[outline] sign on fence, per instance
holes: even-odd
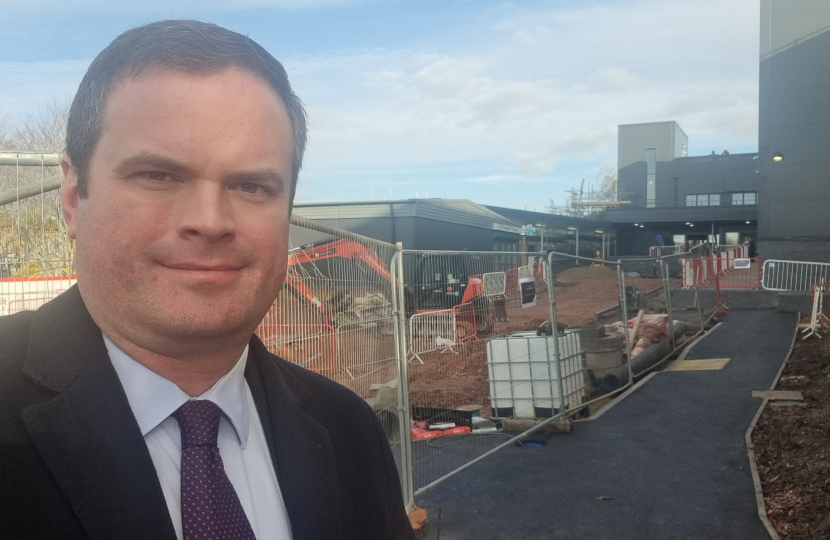
[[[521,296],[522,308],[528,308],[536,306],[536,283],[535,278],[530,277],[530,278],[519,278],[519,284],[521,292]]]

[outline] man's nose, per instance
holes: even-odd
[[[211,242],[230,239],[236,235],[236,225],[232,202],[227,189],[220,183],[204,181],[195,181],[190,189],[184,190],[180,204],[179,231],[180,235],[188,237],[200,237]]]

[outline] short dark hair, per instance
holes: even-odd
[[[117,37],[93,60],[81,82],[70,109],[67,126],[66,149],[78,176],[78,192],[80,197],[86,197],[90,160],[100,137],[105,106],[110,92],[123,78],[139,76],[146,68],[163,67],[186,72],[209,73],[233,67],[250,73],[264,80],[277,92],[288,112],[293,133],[293,156],[291,186],[289,205],[293,201],[307,137],[307,119],[302,103],[292,90],[283,65],[252,39],[214,24],[190,20],[165,20],[128,30]]]

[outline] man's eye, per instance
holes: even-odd
[[[170,179],[170,175],[168,173],[153,171],[146,171],[138,174],[139,177],[155,182],[164,182]]]
[[[261,185],[250,183],[244,183],[240,185],[240,190],[247,193],[254,194],[261,193],[263,190]]]

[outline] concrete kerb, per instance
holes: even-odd
[[[647,381],[660,372],[653,372],[642,379],[615,398],[607,405],[595,414],[587,418],[573,420],[574,423],[581,422],[585,422],[595,420],[600,417],[613,407],[619,403],[625,398],[647,382]]]
[[[771,540],[781,540],[768,518],[760,478],[757,467],[752,440],[752,434],[759,419],[770,400],[764,398],[759,408],[748,428],[745,434],[745,441],[750,468],[754,486],[758,514],[759,518],[770,536]],[[789,350],[775,378],[770,387],[770,391],[775,388],[792,353],[799,333],[798,323],[801,319],[801,314],[797,313],[796,326]]]

